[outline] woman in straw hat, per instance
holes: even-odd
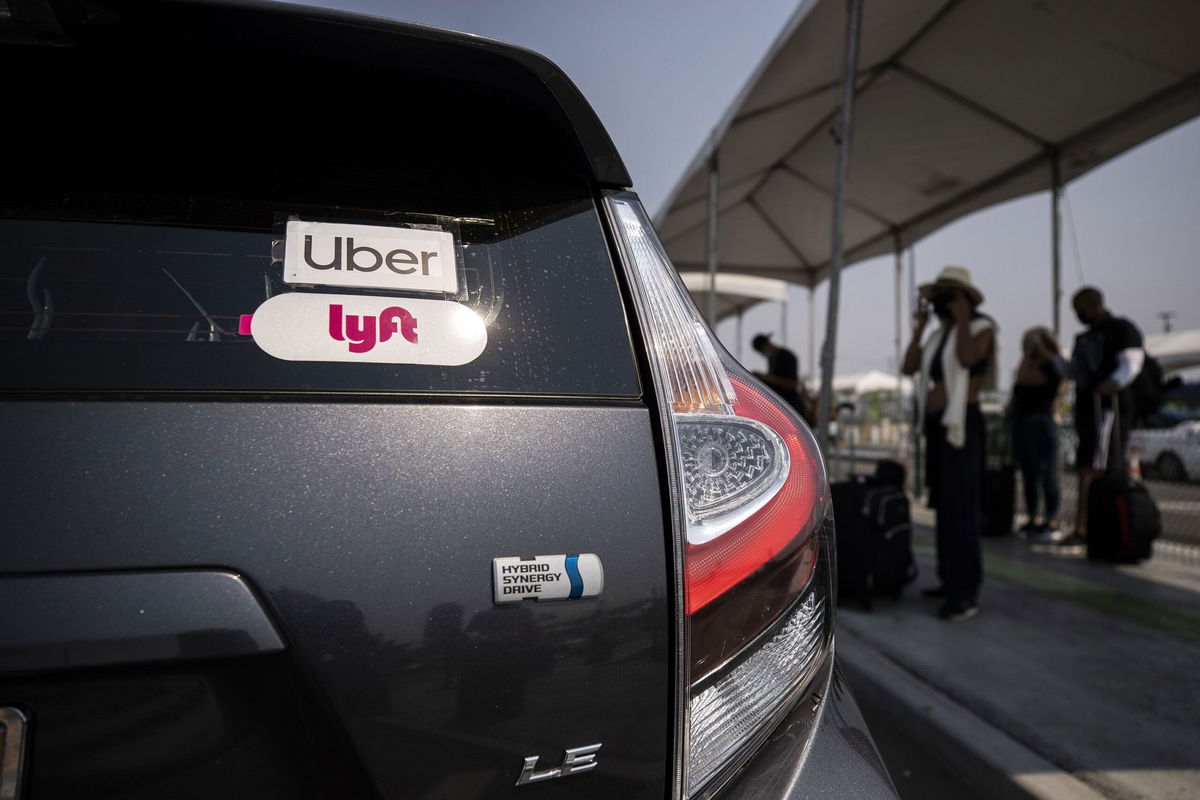
[[[995,323],[977,310],[984,300],[965,267],[949,266],[943,269],[934,282],[919,286],[920,300],[914,323],[914,334],[904,360],[904,373],[918,376],[918,409],[926,437],[926,473],[930,506],[936,509],[939,586],[925,590],[924,595],[945,599],[938,616],[949,621],[967,620],[978,612],[978,593],[982,578],[981,536],[982,520],[982,480],[984,464],[984,422],[978,403],[980,391],[995,385]],[[923,342],[931,307],[940,326]]]

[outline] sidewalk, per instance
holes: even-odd
[[[981,788],[980,796],[1058,798],[1187,798],[1200,796],[1200,564],[1165,560],[1136,567],[1110,567],[1041,552],[1014,538],[985,541],[985,580],[978,617],[956,625],[936,619],[937,603],[920,598],[919,589],[936,583],[932,530],[921,524],[914,529],[914,547],[921,574],[897,604],[880,598],[873,613],[839,609],[839,655],[852,681],[886,701],[888,713],[945,754],[949,766]]]

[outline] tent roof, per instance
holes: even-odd
[[[851,394],[857,396],[876,393],[895,393],[898,379],[902,395],[906,396],[912,394],[913,380],[907,376],[899,378],[895,375],[876,370],[870,370],[866,372],[834,376],[832,381],[833,391],[838,394]],[[818,381],[809,381],[810,387],[814,389],[818,388]]]
[[[1173,372],[1193,367],[1200,366],[1200,329],[1195,329],[1147,336],[1145,340],[1145,350],[1157,359],[1165,372]]]
[[[1007,0],[864,0],[845,234],[847,263],[895,250],[972,211],[1052,186],[1052,164],[1057,157],[1064,183],[1161,132],[1200,113],[1200,50],[1194,38],[1200,27],[1200,3],[1190,0],[1043,0],[1018,4]],[[812,286],[824,277],[830,256],[837,114],[844,43],[845,3],[830,0],[803,3],[715,132],[719,165],[718,259],[722,272],[762,275]],[[690,167],[658,215],[657,229],[679,270],[702,269],[706,263],[707,145]]]
[[[721,320],[745,310],[764,301],[787,302],[787,289],[788,285],[785,281],[748,275],[741,275],[719,272],[716,278],[717,302],[717,319]],[[680,277],[700,308],[704,308],[710,283],[708,272],[683,272]]]

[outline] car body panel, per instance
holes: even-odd
[[[302,671],[311,675],[386,796],[412,796],[451,780],[465,798],[465,773],[479,792],[514,785],[526,755],[557,763],[566,748],[602,742],[600,770],[540,789],[544,796],[597,797],[621,792],[659,796],[665,791],[666,757],[671,720],[667,551],[655,451],[646,408],[461,404],[8,402],[3,408],[0,518],[7,520],[4,572],[75,573],[217,566],[238,572],[266,598]],[[595,552],[605,565],[605,591],[597,598],[494,606],[491,571],[493,557]]]
[[[1186,421],[1165,429],[1134,429],[1130,435],[1130,448],[1137,448],[1139,460],[1145,466],[1152,467],[1166,454],[1173,455],[1183,467],[1186,474],[1185,479],[1195,480],[1200,479],[1200,422]]]

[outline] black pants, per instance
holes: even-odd
[[[1104,410],[1112,407],[1112,401],[1108,399],[1098,400],[1095,394],[1076,394],[1075,422],[1078,439],[1076,454],[1076,468],[1094,469],[1093,461],[1099,442],[1099,426]],[[1134,420],[1132,392],[1125,391],[1120,394],[1117,418],[1110,433],[1106,466],[1101,472],[1112,477],[1119,477],[1125,474],[1126,457],[1131,430]]]
[[[984,456],[984,422],[978,404],[969,404],[966,413],[964,446],[960,449],[950,445],[945,436],[945,429],[940,423],[940,413],[927,416],[925,427],[927,444],[930,502],[936,509],[936,528],[938,575],[950,601],[967,604],[977,603],[982,576],[981,536],[982,522],[982,491]]]
[[[1026,509],[1031,520],[1037,515],[1040,498],[1044,499],[1044,518],[1047,522],[1057,519],[1060,505],[1060,493],[1057,464],[1058,450],[1058,426],[1049,414],[1026,414],[1020,413],[1013,416],[1012,438],[1016,459],[1022,473]]]

